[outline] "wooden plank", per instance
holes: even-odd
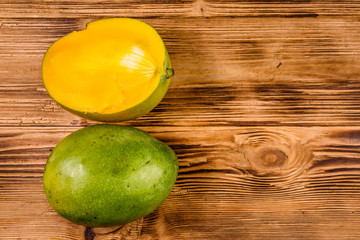
[[[359,54],[360,40],[359,23],[360,1],[316,0],[239,0],[190,0],[182,1],[154,0],[150,1],[128,0],[121,1],[97,0],[41,0],[0,0],[0,239],[260,239],[359,239],[360,205],[360,154],[359,101],[360,87]],[[169,198],[155,211],[143,219],[121,226],[110,228],[87,228],[73,224],[57,215],[48,204],[42,188],[42,175],[46,160],[54,146],[67,135],[83,126],[97,123],[79,118],[61,109],[47,94],[41,82],[41,62],[43,55],[52,42],[71,31],[84,29],[87,22],[108,17],[132,17],[144,20],[156,28],[166,44],[176,72],[167,96],[152,112],[141,118],[120,124],[140,127],[171,146],[179,156],[180,170],[176,184]]]
[[[176,150],[180,163],[180,171],[175,187],[167,200],[154,212],[145,218],[121,227],[87,229],[64,220],[53,211],[47,202],[42,189],[42,169],[51,150],[61,139],[79,127],[46,127],[0,128],[0,210],[0,235],[3,240],[18,237],[22,239],[77,239],[94,236],[98,239],[120,239],[125,236],[129,239],[236,239],[313,239],[357,239],[360,235],[359,225],[360,221],[360,148],[360,127],[192,127],[174,127],[141,127]]]
[[[106,17],[133,17],[135,16],[143,18],[162,18],[213,17],[306,17],[327,16],[359,16],[360,10],[359,1],[355,0],[340,1],[338,0],[327,1],[315,0],[297,0],[293,1],[287,0],[274,0],[270,1],[260,0],[229,0],[225,1],[221,0],[197,0],[175,1],[162,0],[144,1],[135,0],[117,1],[89,0],[81,1],[59,0],[32,1],[30,0],[18,0],[15,2],[11,0],[1,0],[0,5],[1,13],[0,17],[9,18],[55,18],[60,19],[73,18]]]
[[[321,17],[318,18],[242,18],[180,19],[174,18],[145,20],[158,30],[167,45],[175,71],[169,92],[163,102],[151,113],[129,124],[137,126],[271,126],[283,125],[290,126],[356,126],[360,120],[359,110],[360,72],[355,66],[359,65],[360,34],[357,19],[345,19]],[[42,85],[41,76],[41,62],[43,55],[52,42],[69,32],[82,29],[89,19],[2,19],[0,32],[0,109],[2,113],[0,117],[0,126],[67,126],[94,123],[84,121],[63,110],[50,99]]]

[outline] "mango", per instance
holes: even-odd
[[[154,211],[169,195],[175,183],[178,172],[178,160],[173,150],[165,144],[142,130],[126,126],[100,124],[83,128],[72,133],[59,142],[51,153],[46,164],[43,179],[43,187],[49,203],[58,214],[74,223],[91,227],[102,227],[120,225],[142,218]]]
[[[118,122],[137,118],[146,114],[159,104],[167,92],[171,78],[174,74],[166,48],[162,39],[155,29],[144,22],[129,18],[110,18],[95,21],[88,23],[86,29],[79,31],[74,31],[54,42],[45,53],[42,64],[42,77],[44,85],[49,95],[62,107],[72,113],[87,119],[106,122]]]

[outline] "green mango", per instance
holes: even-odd
[[[173,150],[165,144],[142,130],[126,126],[101,124],[86,127],[76,131],[65,138],[54,148],[46,164],[43,177],[43,184],[44,190],[50,204],[57,213],[67,219],[77,224],[92,227],[100,227],[120,225],[139,219],[153,212],[169,195],[176,181],[178,170],[178,160]]]

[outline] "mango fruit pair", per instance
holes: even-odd
[[[141,130],[127,126],[98,124],[78,130],[63,139],[53,150],[46,164],[43,179],[44,190],[50,204],[58,214],[75,223],[86,226],[99,227],[124,224],[143,217],[155,210],[169,195],[175,183],[178,171],[178,161],[175,153],[170,147]],[[50,96],[62,107],[72,113],[87,119],[105,122],[116,122],[137,118],[151,111],[163,98],[167,91],[173,72],[166,48],[160,36],[150,25],[138,20],[126,18],[113,18],[95,21],[88,24],[85,30],[70,33],[53,43],[44,56],[42,68],[43,82]]]

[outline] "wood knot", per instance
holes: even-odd
[[[256,176],[269,177],[279,177],[281,180],[284,175],[298,176],[305,170],[307,165],[311,160],[313,156],[312,151],[303,139],[295,133],[275,128],[273,129],[251,129],[248,131],[236,134],[234,140],[237,145],[237,150],[249,164],[245,170],[246,172]]]
[[[279,168],[279,169],[284,165],[288,158],[286,154],[282,151],[278,149],[272,148],[264,148],[266,149],[261,149],[256,152],[256,153],[251,160],[250,158],[250,164],[254,165],[258,168],[267,169],[272,169]]]
[[[197,0],[199,1],[195,1],[193,7],[193,15],[197,17],[200,16],[204,17],[208,17],[207,5],[205,1],[203,0]]]

